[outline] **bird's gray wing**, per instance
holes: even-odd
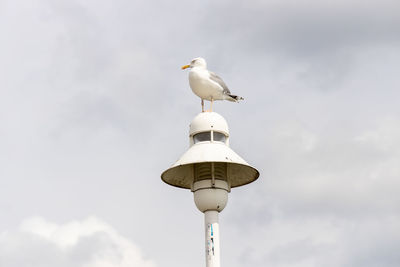
[[[227,86],[224,82],[219,76],[212,72],[208,72],[210,73],[210,79],[215,82],[219,84],[223,89],[223,93],[227,95],[230,95],[231,93]]]

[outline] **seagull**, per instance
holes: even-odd
[[[194,94],[201,98],[202,113],[204,110],[204,100],[207,100],[211,102],[210,107],[210,113],[212,110],[212,105],[214,100],[227,100],[233,102],[238,102],[239,100],[243,100],[243,98],[235,95],[232,95],[226,84],[224,82],[220,77],[211,71],[207,70],[207,66],[206,62],[203,58],[199,57],[193,59],[189,65],[182,66],[182,70],[190,68],[189,77],[189,83],[192,90]]]

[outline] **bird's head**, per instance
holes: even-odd
[[[182,69],[198,67],[206,69],[205,68],[207,67],[206,62],[203,58],[199,57],[198,58],[194,58],[189,65],[182,66]]]

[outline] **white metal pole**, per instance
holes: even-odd
[[[218,211],[214,210],[204,211],[205,217],[205,235],[206,257],[206,267],[220,267],[220,253],[219,232]]]

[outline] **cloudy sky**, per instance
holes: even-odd
[[[187,73],[179,68],[195,57],[202,56],[207,60],[209,68],[222,76],[233,92],[245,98],[240,104],[217,102],[213,108],[227,119],[231,133],[231,147],[246,160],[260,170],[261,176],[254,184],[232,190],[228,205],[220,215],[222,266],[285,267],[398,267],[400,263],[400,21],[398,0],[367,1],[355,0],[320,1],[314,0],[286,1],[150,1],[2,0],[0,7],[0,267],[128,267],[165,267],[204,266],[203,215],[196,209],[190,192],[168,186],[159,177],[188,147],[188,124],[200,110],[200,100],[189,90]]]

